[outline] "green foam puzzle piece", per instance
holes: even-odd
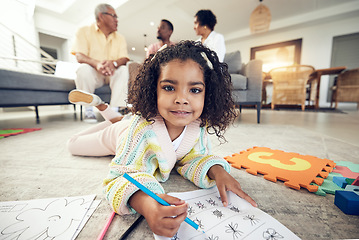
[[[4,134],[15,133],[23,132],[25,130],[0,130],[0,134]]]
[[[330,173],[329,173],[327,178],[325,179],[324,180],[322,185],[320,187],[318,184],[318,190],[315,192],[313,192],[317,195],[324,196],[326,196],[327,192],[328,194],[332,194],[334,195],[336,190],[344,190],[332,181],[334,176],[338,176],[342,177],[342,175],[338,173],[332,173],[334,172]],[[317,185],[313,183],[312,183],[312,185]]]
[[[318,186],[318,191],[314,193],[318,195],[325,196],[328,192],[328,194],[332,194],[334,195],[336,190],[342,190],[344,189],[340,187],[333,182],[328,180],[324,179],[324,181],[322,185],[320,186]]]
[[[332,173],[329,173],[327,178],[325,179],[332,181],[333,181],[333,178],[334,176],[343,177],[340,173],[330,172]]]

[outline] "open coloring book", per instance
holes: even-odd
[[[62,239],[66,240],[75,239],[99,204],[101,200],[94,200],[95,195],[87,195],[89,196],[72,197],[45,199],[37,199],[25,201],[0,202],[0,240],[5,239],[30,239],[45,240],[49,239],[58,240]]]
[[[198,224],[205,233],[199,233],[185,222],[182,223],[177,234],[170,240],[187,240],[191,239],[202,240],[212,240],[231,239],[235,240],[244,239],[252,239],[256,240],[265,239],[265,240],[286,239],[294,240],[301,239],[275,219],[259,209],[254,207],[244,200],[231,192],[227,192],[228,196],[228,207],[223,207],[217,188],[215,187],[210,189],[179,193],[170,193],[168,194],[184,200],[189,204],[188,213],[188,217]],[[164,240],[168,238],[155,235],[155,240]]]

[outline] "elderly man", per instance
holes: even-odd
[[[159,42],[152,44],[148,47],[148,50],[146,54],[146,57],[149,57],[150,54],[155,54],[163,45],[167,44],[168,46],[176,44],[174,42],[170,41],[170,38],[173,32],[173,26],[171,22],[165,19],[162,19],[160,24],[158,28],[157,34],[157,38],[159,41]]]
[[[101,4],[96,7],[95,11],[96,23],[83,27],[78,30],[74,44],[71,52],[75,54],[77,61],[81,64],[77,71],[77,77],[75,81],[76,88],[90,93],[94,93],[95,89],[100,87],[105,84],[109,84],[111,91],[111,99],[110,103],[111,107],[120,107],[125,108],[127,98],[129,73],[126,64],[129,60],[127,50],[127,44],[125,38],[117,32],[118,18],[114,9],[111,5],[105,4]],[[86,107],[85,114],[85,121],[90,122],[97,122],[96,117],[91,107]]]

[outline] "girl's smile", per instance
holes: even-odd
[[[185,117],[191,113],[187,111],[176,110],[178,111],[171,111],[171,113],[179,117]]]
[[[178,137],[186,126],[200,117],[203,111],[205,95],[205,86],[203,72],[200,67],[195,61],[191,60],[181,61],[176,59],[169,62],[165,65],[161,67],[161,73],[158,80],[157,87],[157,105],[159,114],[163,117],[169,133],[172,140]]]

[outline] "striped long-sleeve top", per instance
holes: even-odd
[[[171,170],[175,167],[178,173],[201,188],[208,188],[215,185],[215,181],[210,179],[207,175],[208,170],[214,165],[221,165],[228,173],[230,170],[230,165],[222,158],[217,156],[211,155],[211,148],[208,134],[205,127],[200,127],[200,120],[197,120],[188,125],[183,138],[177,150],[175,151],[163,119],[160,115],[156,117],[154,122],[150,122],[139,116],[134,116],[128,127],[120,137],[121,139],[116,151],[116,154],[110,164],[110,170],[107,177],[104,181],[104,188],[107,199],[115,212],[121,215],[135,212],[128,203],[129,198],[139,189],[123,177],[123,173],[127,173],[132,177],[155,193],[159,194],[166,193],[159,182],[165,182],[169,177]]]

